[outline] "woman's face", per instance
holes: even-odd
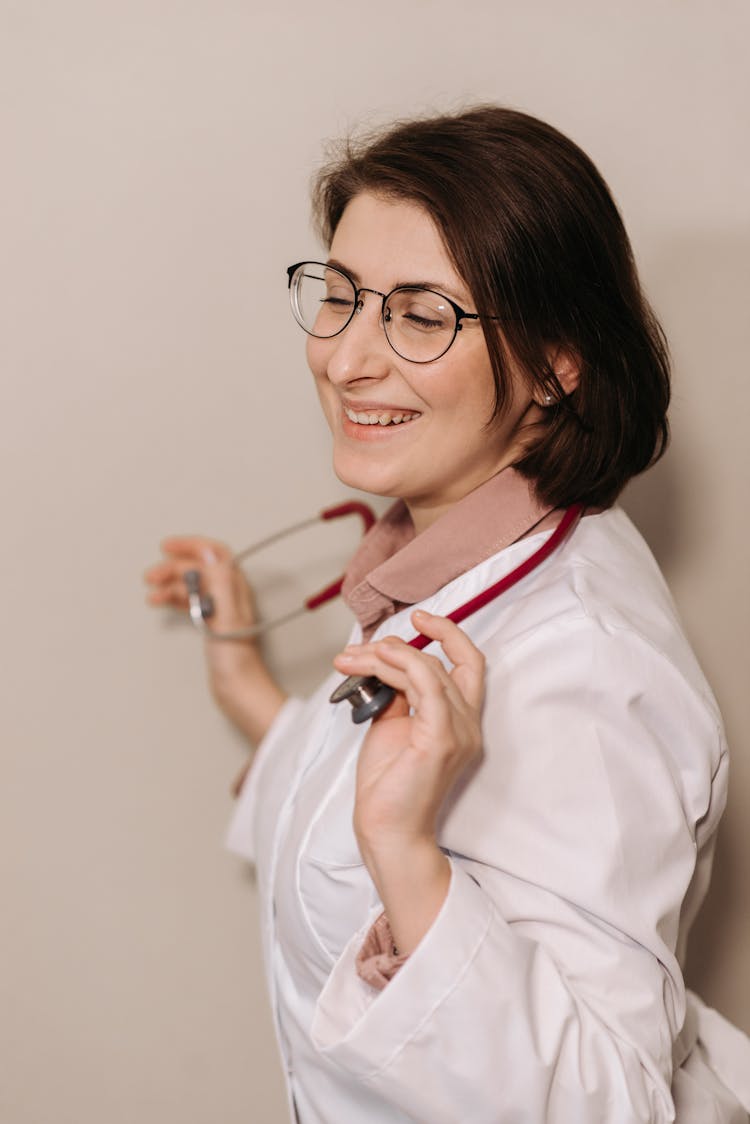
[[[333,438],[334,469],[345,484],[370,493],[405,499],[418,532],[460,499],[514,460],[522,447],[518,434],[521,420],[536,407],[519,374],[513,380],[508,410],[488,427],[493,408],[494,388],[490,360],[479,321],[465,321],[452,346],[441,358],[421,365],[400,358],[388,344],[381,322],[381,298],[365,292],[363,308],[340,335],[326,340],[308,336],[307,357]],[[439,234],[428,213],[416,204],[362,193],[348,203],[333,238],[329,257],[360,285],[386,293],[398,285],[416,283],[439,291],[468,311],[477,311],[470,293],[452,265]],[[364,424],[352,419],[351,414],[377,415],[379,419],[407,415],[397,424]]]

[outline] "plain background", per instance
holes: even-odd
[[[277,1124],[286,1115],[260,966],[252,877],[222,849],[230,780],[244,759],[243,747],[206,698],[198,637],[144,608],[140,574],[167,532],[204,531],[239,547],[348,494],[330,471],[327,437],[304,364],[303,337],[288,313],[284,266],[318,250],[308,224],[307,189],[326,142],[357,124],[492,99],[537,113],[570,134],[590,153],[610,183],[625,217],[644,282],[670,336],[676,367],[672,452],[624,498],[665,569],[695,647],[720,700],[734,751],[733,786],[711,893],[690,949],[689,979],[709,1000],[750,1030],[750,933],[747,600],[748,263],[750,259],[747,48],[750,22],[746,0],[567,0],[566,4],[381,0],[367,5],[328,0],[263,7],[228,0],[0,2],[2,469],[3,614],[0,983],[0,1121],[4,1124]],[[296,597],[334,576],[357,537],[347,526],[264,560],[254,573],[268,603]],[[269,653],[288,686],[299,691],[316,682],[349,628],[339,606],[277,634]],[[315,559],[306,579],[300,562],[308,548]]]

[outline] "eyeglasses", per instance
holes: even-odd
[[[449,298],[433,290],[417,286],[399,286],[386,294],[370,288],[358,287],[350,277],[338,268],[319,262],[302,262],[287,267],[291,306],[295,319],[308,334],[318,338],[332,338],[343,332],[356,314],[361,312],[364,306],[363,293],[370,293],[381,298],[381,322],[389,345],[401,358],[414,363],[430,363],[445,354],[461,329],[463,319],[479,320],[480,314],[467,312]]]

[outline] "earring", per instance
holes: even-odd
[[[553,400],[552,394],[546,393],[543,397],[543,405],[550,405]]]

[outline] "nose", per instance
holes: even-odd
[[[331,348],[327,365],[327,374],[330,381],[339,385],[361,379],[385,377],[391,368],[394,354],[387,341],[382,322],[383,313],[382,294],[373,289],[358,289],[355,313],[346,328],[339,335],[327,341]]]

